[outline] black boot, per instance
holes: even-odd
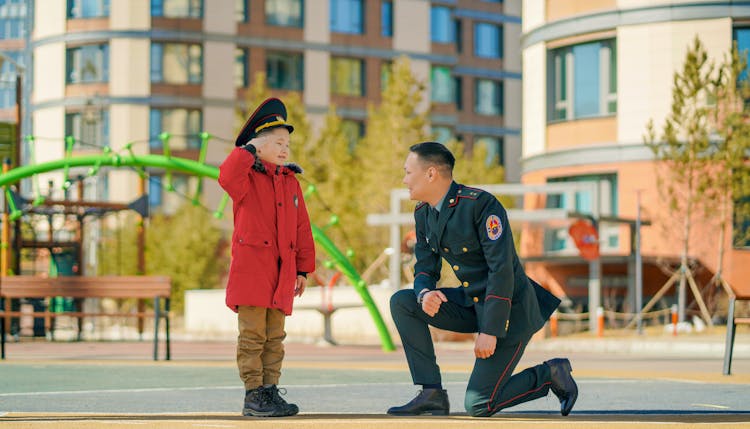
[[[387,413],[391,415],[397,415],[401,416],[410,415],[448,415],[450,409],[447,391],[443,389],[430,388],[421,390],[416,397],[406,404],[402,406],[392,407],[388,409]]]
[[[299,411],[298,405],[287,403],[279,394],[286,394],[286,390],[277,388],[276,384],[269,387],[264,387],[264,388],[269,396],[275,410],[272,416],[275,417],[295,416]]]
[[[566,417],[570,412],[577,399],[578,393],[578,388],[571,374],[572,368],[569,360],[564,358],[558,358],[544,362],[550,367],[551,388],[553,392],[558,398],[561,404],[561,414]]]
[[[258,387],[258,388],[246,391],[243,410],[243,416],[269,417],[273,415],[275,408],[270,396],[263,387]]]

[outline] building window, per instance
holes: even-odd
[[[363,34],[364,23],[363,22],[363,0],[330,0],[330,28],[331,32],[354,34]]]
[[[431,70],[431,99],[433,102],[444,103],[454,103],[456,99],[455,81],[451,74],[451,70],[449,67],[441,66],[433,66]]]
[[[364,72],[364,60],[348,58],[339,58],[331,57],[330,74],[330,82],[331,90],[333,94],[349,96],[364,96],[364,83],[365,79]]]
[[[502,138],[484,136],[486,137],[480,137],[475,140],[475,146],[484,146],[486,153],[485,163],[487,166],[498,165],[505,166],[504,142]]]
[[[456,91],[456,109],[460,111],[463,110],[463,78],[457,75],[454,79],[454,84]]]
[[[486,23],[476,23],[474,27],[474,55],[483,58],[503,58],[503,34],[502,27],[497,25]]]
[[[202,18],[203,14],[203,0],[151,0],[151,15],[155,17],[176,18]]]
[[[91,83],[99,83],[108,81],[108,64],[109,60],[108,51],[108,45],[103,44],[99,45],[89,45],[71,48],[68,48],[66,52],[66,83],[72,84]]]
[[[385,91],[388,87],[388,84],[390,77],[391,79],[393,63],[390,61],[382,61],[380,67],[381,88],[381,92]]]
[[[107,109],[103,109],[99,106],[87,106],[83,111],[66,113],[65,118],[65,135],[73,137],[76,141],[77,149],[84,150],[90,150],[103,147],[107,147],[110,145],[109,136],[109,113]]]
[[[164,189],[167,185],[163,176],[159,175],[152,175],[149,177],[148,196],[150,209],[157,209],[166,215],[174,214],[185,201],[193,198],[198,187],[200,178],[193,176],[189,176],[182,174],[173,174],[171,178],[171,190]]]
[[[148,197],[150,209],[154,209],[160,207],[162,204],[162,176],[150,175],[148,185]]]
[[[364,123],[360,121],[353,120],[347,119],[342,119],[341,123],[342,131],[348,142],[350,151],[353,151],[359,141],[364,135]]]
[[[84,182],[83,197],[83,201],[107,201],[109,198],[109,177],[107,173],[101,174],[87,178]]]
[[[733,40],[736,41],[737,45],[738,52],[742,58],[746,61],[748,60],[748,53],[750,50],[750,28],[733,28]],[[740,80],[743,81],[747,79],[747,68],[742,72],[740,76]]]
[[[598,194],[600,199],[598,205],[599,214],[603,216],[618,216],[618,207],[617,178],[616,174],[590,174],[592,175],[570,176],[547,179],[548,183],[562,183],[590,181],[598,183]],[[566,194],[551,194],[546,197],[546,208],[568,209],[568,211],[589,214],[593,214],[593,196],[590,192],[579,191]],[[545,233],[545,251],[575,250],[575,245],[569,237],[567,228],[549,228]],[[602,224],[599,229],[601,248],[616,249],[619,244],[619,226]]]
[[[498,116],[503,114],[504,99],[503,82],[484,79],[476,79],[475,84],[475,111],[477,114]]]
[[[20,71],[15,65],[9,61],[4,61],[0,58],[0,108],[9,108],[15,106],[16,102],[16,97],[15,84],[17,76]],[[2,54],[23,65],[23,52],[19,51],[11,51],[9,52],[5,52]]]
[[[430,21],[431,35],[431,41],[438,43],[453,43],[455,40],[455,25],[451,18],[451,9],[443,6],[433,6],[431,9]]]
[[[26,4],[26,0],[2,0],[0,3],[0,40],[15,39],[20,39],[24,38],[26,33],[25,22],[27,13]]]
[[[381,4],[381,35],[385,37],[393,37],[393,1],[383,1]]]
[[[150,121],[149,125],[150,137],[150,149],[162,149],[162,141],[158,138],[162,132],[166,132],[170,133],[169,146],[171,150],[199,149],[201,143],[200,134],[202,130],[202,114],[200,110],[194,109],[158,109],[152,108],[150,112]]]
[[[450,141],[455,139],[452,128],[443,126],[432,126],[432,132],[434,140],[442,144],[446,144]]]
[[[747,195],[733,200],[733,248],[750,248],[750,196]]]
[[[202,84],[202,46],[197,44],[165,43],[151,43],[151,82],[156,83],[179,84]]]
[[[108,17],[110,12],[110,0],[68,0],[67,5],[67,14],[68,18],[85,18]]]
[[[266,52],[266,68],[267,82],[270,88],[275,89],[279,89],[300,91],[303,90],[304,73],[303,60],[303,55],[299,53],[273,52]]]
[[[265,4],[266,22],[267,24],[275,26],[295,27],[302,28],[303,26],[303,4],[302,0],[266,0]]]
[[[552,90],[551,95],[550,116],[551,120],[569,120],[590,117],[603,116],[616,113],[617,109],[617,74],[615,40],[607,40],[581,44],[557,49],[551,51],[550,69]]]
[[[235,48],[235,71],[234,75],[235,81],[235,87],[240,88],[247,87],[249,83],[249,79],[248,48]]]
[[[235,18],[237,22],[249,22],[249,17],[248,4],[249,0],[235,0]]]

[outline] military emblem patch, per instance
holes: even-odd
[[[502,227],[500,219],[497,215],[490,215],[486,221],[486,227],[488,238],[493,241],[498,239],[502,233]]]

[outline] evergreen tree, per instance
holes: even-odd
[[[713,150],[710,137],[712,111],[713,107],[710,102],[715,91],[713,77],[717,71],[700,40],[696,37],[686,56],[682,69],[674,74],[671,111],[666,118],[661,135],[658,139],[652,120],[648,124],[645,142],[652,150],[657,161],[657,183],[659,191],[667,202],[675,224],[680,226],[679,241],[682,247],[678,294],[679,321],[685,321],[686,297],[686,283],[690,282],[693,293],[704,310],[703,302],[694,283],[688,262],[690,255],[690,235],[695,217],[706,212],[710,199],[710,191],[716,184],[710,170]]]
[[[336,113],[335,109],[331,107],[326,117],[325,122],[315,145],[316,149],[310,163],[314,173],[308,176],[316,191],[306,199],[311,218],[315,224],[326,228],[326,232],[334,242],[345,248],[352,248],[357,244],[350,241],[350,237],[358,237],[362,230],[362,220],[366,215],[363,210],[357,183],[361,174],[361,164],[359,159],[355,157],[352,146],[343,129],[341,119]]]
[[[372,213],[387,213],[390,209],[390,193],[393,188],[403,188],[403,165],[411,145],[428,140],[429,135],[427,132],[429,111],[420,111],[424,96],[425,85],[415,77],[410,68],[410,61],[403,57],[395,61],[387,81],[386,89],[382,92],[382,101],[378,106],[368,105],[368,119],[365,136],[355,149],[355,157],[363,162],[358,179],[350,184],[356,189],[360,203],[361,215],[357,224],[360,230],[356,235],[360,260],[366,265],[374,260],[388,245],[388,234],[373,229],[365,224],[366,215]]]
[[[222,249],[222,231],[214,223],[213,216],[203,207],[185,202],[172,216],[157,215],[152,218],[146,234],[146,271],[148,275],[159,275],[170,276],[172,283],[172,301],[174,309],[178,311],[182,309],[184,301],[184,291],[191,289],[207,289],[220,287],[220,277],[228,265],[225,249]]]
[[[717,101],[713,119],[717,135],[716,144],[713,160],[715,167],[712,174],[716,184],[710,194],[715,203],[710,205],[714,210],[719,220],[719,233],[717,263],[718,269],[711,282],[716,287],[728,287],[722,276],[724,265],[725,233],[727,225],[733,223],[734,234],[731,238],[734,246],[747,245],[750,238],[750,229],[746,226],[750,219],[750,169],[748,165],[748,155],[750,151],[750,125],[747,120],[746,100],[750,99],[750,85],[743,75],[747,68],[747,52],[740,54],[735,43],[730,53],[719,67],[719,74],[714,84],[716,88],[715,100]]]
[[[146,230],[146,275],[156,275],[169,276],[172,282],[172,309],[179,312],[183,309],[184,291],[191,289],[203,289],[220,287],[220,276],[229,264],[222,246],[222,232],[214,223],[213,217],[204,207],[185,202],[172,216],[159,214],[152,217]],[[98,260],[98,275],[137,275],[136,215],[131,213],[120,213],[119,225],[115,228],[103,231],[100,241]]]

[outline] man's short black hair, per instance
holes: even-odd
[[[442,170],[446,170],[447,175],[451,176],[455,163],[455,157],[445,145],[437,142],[423,142],[413,145],[409,148],[410,152],[416,153],[421,160],[426,163],[437,167]]]

